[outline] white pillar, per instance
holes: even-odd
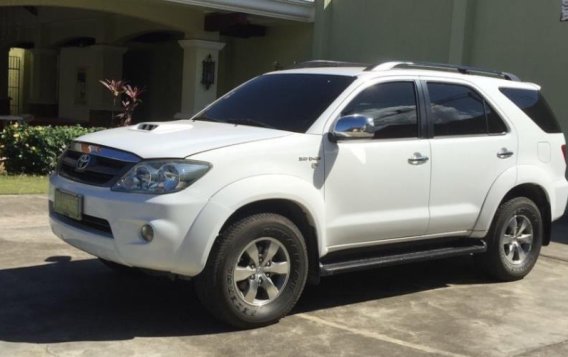
[[[52,49],[40,49],[39,48],[30,50],[31,56],[31,78],[29,103],[34,104],[57,104],[57,99],[56,91],[57,89],[57,51]]]
[[[213,41],[197,40],[182,40],[178,42],[184,51],[182,83],[182,106],[181,111],[183,115],[191,115],[202,109],[217,98],[218,69],[219,65],[219,51],[224,48],[225,43]],[[203,61],[210,56],[215,63],[215,78],[214,82],[208,89],[201,83],[203,67]]]

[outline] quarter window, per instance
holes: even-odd
[[[349,115],[362,115],[373,119],[375,131],[375,138],[387,139],[400,138],[414,138],[418,137],[417,103],[416,98],[416,90],[414,82],[388,82],[374,85],[362,91],[342,112],[342,116]]]
[[[506,127],[502,120],[498,115],[479,94],[472,89],[468,87],[460,85],[441,83],[428,83],[428,88],[431,106],[431,115],[434,131],[434,136],[446,136],[465,135],[488,134],[498,134],[506,132]]]
[[[500,91],[520,109],[544,131],[548,133],[560,133],[561,129],[552,111],[542,95],[538,90],[507,88],[500,88]]]

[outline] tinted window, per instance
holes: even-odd
[[[476,93],[467,87],[458,85],[435,83],[428,83],[428,89],[430,97],[432,118],[434,129],[434,136],[459,135],[482,134],[487,132],[485,117],[485,111],[483,99]]]
[[[416,95],[415,85],[411,82],[392,82],[390,83],[383,83],[372,86],[362,91],[343,111],[342,115],[360,114],[372,118],[374,122],[375,132],[375,138],[397,138],[418,137],[418,131]]]
[[[485,102],[485,107],[487,120],[488,134],[499,134],[507,132],[507,127],[497,113]]]
[[[354,77],[331,75],[307,74],[283,74],[264,75],[256,78],[237,89],[227,94],[209,108],[198,115],[194,119],[267,127],[302,133],[306,131],[340,93],[344,91],[348,85],[354,81]]]
[[[507,131],[507,127],[499,116],[477,92],[466,86],[452,84],[436,83],[428,83],[428,89],[430,97],[431,107],[431,113],[434,130],[434,136],[466,135],[485,134],[499,134]]]
[[[544,98],[539,91],[534,90],[507,88],[500,88],[500,91],[506,96],[530,118],[544,131],[548,133],[560,133],[561,129],[556,120],[553,113]]]

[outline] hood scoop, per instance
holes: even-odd
[[[146,131],[151,131],[157,128],[160,125],[147,123],[142,123],[137,126],[138,131],[139,130]]]
[[[130,128],[131,130],[147,132],[151,132],[157,134],[161,134],[170,133],[194,128],[193,125],[184,123],[178,123],[174,124],[170,123],[142,123]]]

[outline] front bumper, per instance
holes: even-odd
[[[180,271],[176,268],[177,254],[183,242],[188,238],[190,229],[199,213],[207,203],[207,199],[187,190],[176,193],[163,195],[149,195],[114,192],[108,188],[91,186],[68,180],[54,174],[50,179],[49,201],[52,205],[55,188],[83,195],[83,214],[101,221],[106,221],[110,227],[110,232],[99,229],[95,226],[63,217],[50,210],[50,222],[53,233],[71,245],[95,256],[125,265],[168,272]],[[145,224],[150,224],[154,229],[154,239],[148,243],[141,238],[140,229]]]

